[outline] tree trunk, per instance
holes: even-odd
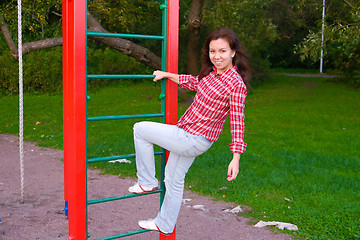
[[[4,36],[9,48],[11,52],[13,57],[16,57],[12,54],[15,52],[17,57],[17,48],[12,38],[9,30],[1,13],[0,11],[0,29]]]
[[[200,35],[201,19],[201,15],[202,7],[204,0],[193,0],[192,3],[188,17],[188,61],[187,65],[188,73],[192,74],[193,75],[198,75],[199,73],[199,63],[201,50],[200,43]]]

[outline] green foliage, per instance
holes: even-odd
[[[324,32],[325,39],[323,47],[324,51],[324,58],[325,66],[329,65],[338,70],[345,76],[344,80],[351,78],[354,85],[360,86],[360,77],[359,72],[360,60],[360,5],[354,1],[350,1],[341,3],[344,5],[339,9],[346,10],[346,17],[342,18],[333,17],[332,12],[328,13],[326,20],[326,24]],[[310,59],[315,63],[320,59],[321,43],[321,27],[316,31],[311,31],[301,43],[297,45],[296,52],[301,54],[301,60]]]
[[[61,48],[54,48],[31,52],[23,57],[23,76],[25,92],[32,93],[38,92],[49,93],[58,93],[62,91],[62,52]],[[96,49],[88,48],[88,64],[87,68],[89,74],[132,74],[136,73],[141,74],[151,74],[152,70],[133,59],[110,48]],[[18,62],[10,57],[10,52],[7,50],[0,55],[1,66],[0,67],[0,94],[11,95],[18,93]],[[88,81],[88,88],[102,86],[115,80],[94,79]]]
[[[152,35],[162,35],[162,16],[160,8],[160,1],[136,0],[132,1],[124,0],[93,0],[88,2],[88,8],[95,18],[101,23],[104,28],[110,32],[125,33],[132,33]],[[160,56],[161,52],[161,45],[158,41],[137,39],[132,39],[130,40],[149,49]]]
[[[106,29],[115,32],[128,32],[146,34],[161,35],[161,12],[159,8],[160,2],[139,0],[135,2],[122,0],[114,1],[103,1],[90,1],[88,5],[94,15]],[[62,85],[62,53],[60,48],[56,48],[32,52],[26,55],[23,60],[24,68],[24,83],[25,91],[30,92],[50,92],[55,93],[61,91]],[[22,0],[23,16],[23,42],[29,42],[47,38],[58,37],[62,35],[61,22],[61,0],[36,1]],[[153,72],[149,68],[122,54],[90,40],[88,45],[91,46],[88,50],[88,72],[96,74],[135,73],[149,73]],[[12,58],[5,41],[3,37],[0,37],[0,57],[1,61],[0,72],[0,94],[13,94],[18,92],[18,63]],[[3,15],[15,42],[17,41],[17,11],[16,0],[3,2],[0,4]],[[134,42],[149,48],[160,55],[161,44],[156,41],[146,41],[138,40]],[[93,87],[106,84],[113,80],[90,80],[88,87]],[[148,21],[150,15],[153,21]]]
[[[62,84],[62,52],[60,48],[56,48],[39,51],[36,51],[28,55],[24,55],[24,87],[25,85],[28,92],[34,92],[38,91],[45,92],[57,92],[61,91]]]
[[[277,36],[274,42],[268,47],[266,52],[272,67],[281,67],[286,68],[293,67],[301,68],[309,67],[313,68],[314,64],[310,61],[302,62],[299,59],[299,55],[294,53],[293,49],[295,44],[299,43],[307,35],[309,30],[316,30],[318,26],[317,22],[321,17],[321,1],[308,0],[302,1],[273,0],[265,11],[266,18],[271,19],[271,21],[276,27]]]
[[[23,83],[25,91],[33,93],[36,92],[42,92],[55,93],[61,91],[62,77],[62,53],[60,48],[55,48],[39,51],[35,51],[23,57]],[[0,55],[0,57],[2,64],[0,71],[0,93],[10,95],[18,93],[18,84],[19,80],[18,73],[18,62],[12,58],[11,59],[9,50],[7,50]]]
[[[93,45],[92,47],[87,47],[87,68],[88,74],[150,74],[154,71],[149,67],[148,67],[132,58],[125,55],[113,49],[107,47],[94,49]],[[92,79],[88,81],[88,88],[103,86],[111,82],[120,80],[100,79]]]
[[[5,49],[0,56],[0,63],[1,61],[0,68],[0,95],[2,94],[11,95],[17,92],[18,92],[18,66],[17,61],[10,57],[10,51],[9,49]],[[0,45],[1,47],[1,43],[0,41]]]
[[[55,93],[61,90],[62,75],[62,57],[60,48],[56,48],[38,51],[35,51],[23,57],[23,69],[25,91],[30,92],[51,92]],[[23,42],[29,42],[47,38],[58,37],[62,36],[61,15],[61,0],[34,1],[28,0],[22,0],[22,20]],[[0,49],[0,57],[1,61],[0,72],[0,94],[7,94],[11,95],[18,92],[18,62],[12,58],[9,50],[4,39],[1,34]],[[16,45],[17,43],[17,0],[4,1],[0,2],[1,12]]]
[[[253,74],[252,78],[254,87],[267,78],[267,71],[269,70],[270,64],[266,56],[267,50],[275,39],[277,35],[276,30],[276,26],[272,24],[270,19],[266,18],[264,9],[266,9],[272,2],[267,0],[257,1],[225,0],[227,1],[211,1],[205,9],[203,14],[204,22],[210,32],[214,29],[222,27],[227,27],[231,29],[239,36],[240,40],[247,49],[251,57],[252,63]]]
[[[202,25],[200,29],[201,41],[214,29],[220,27],[228,27],[233,29],[238,35],[250,53],[252,59],[254,72],[253,78],[256,82],[263,81],[268,77],[266,72],[271,67],[300,67],[315,68],[320,55],[322,1],[314,0],[272,0],[250,1],[233,0],[217,1],[205,1],[202,13]],[[325,69],[331,68],[339,70],[344,76],[343,80],[359,86],[360,82],[359,71],[360,60],[359,6],[355,0],[348,1],[328,0],[326,12],[325,55]],[[161,34],[161,20],[160,1],[137,0],[133,1],[121,0],[93,0],[88,2],[88,8],[96,19],[110,32],[138,33],[156,35]],[[49,38],[61,36],[62,9],[60,0],[47,0],[43,1],[23,0],[23,42],[29,42]],[[59,91],[60,69],[52,69],[54,73],[50,74],[44,72],[43,64],[48,63],[46,59],[51,58],[59,62],[58,53],[44,51],[44,57],[37,53],[27,59],[29,65],[28,74],[31,91]],[[16,91],[16,81],[17,70],[13,60],[5,58],[10,56],[4,41],[0,41],[0,57],[2,61],[0,76],[0,92],[11,94]],[[180,26],[179,71],[186,72],[187,58],[187,17],[189,13],[192,0],[180,1]],[[17,5],[16,0],[7,0],[0,3],[1,12],[15,41],[17,40]],[[157,41],[136,39],[134,42],[147,48],[160,56],[161,46]],[[100,71],[112,73],[118,68],[109,60],[110,65],[100,58],[95,62],[99,63]],[[91,42],[91,47],[109,54],[109,59],[114,59],[114,54],[109,52],[104,46]],[[135,67],[134,72],[138,69],[133,61],[130,67]],[[60,64],[51,63],[53,67],[61,67]],[[294,53],[294,45],[298,46]],[[95,85],[100,81],[94,80]],[[54,79],[43,80],[50,77]],[[90,64],[90,70],[94,65]],[[300,54],[303,61],[300,61]]]
[[[94,0],[88,2],[88,8],[107,30],[111,32],[134,33],[150,34],[161,33],[161,11],[159,8],[160,3],[155,1],[139,0],[134,1],[120,0],[113,0],[109,1],[105,0]],[[148,28],[150,23],[152,27]],[[151,20],[149,20],[149,16],[151,16]]]
[[[230,28],[235,32],[236,32],[240,39],[251,52],[253,57],[262,55],[262,53],[266,50],[270,43],[274,41],[276,37],[276,27],[272,24],[271,20],[266,18],[263,9],[267,8],[271,1],[266,0],[253,2],[253,1],[228,0],[224,1],[213,1],[213,4],[209,4],[204,11],[204,23],[212,29],[215,29],[221,27],[226,27]]]
[[[62,33],[61,30],[61,14],[62,0],[46,0],[40,1],[26,0],[22,0],[22,10],[23,40],[24,42],[33,41],[34,39],[54,37],[60,37]],[[8,0],[0,3],[1,10],[2,8],[2,13],[9,28],[11,33],[13,34],[14,39],[17,39],[17,0]]]

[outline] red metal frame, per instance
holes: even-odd
[[[65,200],[69,203],[68,208],[69,231],[68,240],[83,240],[87,239],[86,221],[86,0],[63,0],[63,56],[64,60],[63,65],[63,97],[64,151],[64,178]]]
[[[167,15],[168,13],[167,22],[167,38],[168,36],[167,43],[167,57],[166,68],[168,72],[178,73],[178,56],[179,22],[179,0],[168,0],[168,8]],[[178,95],[178,85],[170,80],[167,80],[166,99],[166,123],[173,124],[177,124]]]
[[[68,129],[68,125],[66,120],[68,112],[68,107],[67,109],[68,104],[67,99],[68,101],[68,84],[66,79],[68,79],[68,44],[67,40],[68,40],[67,34],[68,30],[67,29],[68,21],[67,17],[68,13],[67,14],[68,6],[67,1],[63,1],[63,17],[62,21],[63,25],[63,80],[64,78],[63,85],[63,129],[64,131],[63,136],[63,140],[64,148],[68,149],[66,148],[71,144],[70,139],[66,139],[68,138],[67,134],[65,134],[65,129]],[[64,198],[65,202],[67,202],[68,196],[67,192],[68,180],[67,173],[64,169]],[[68,158],[68,151],[64,152],[64,163]],[[67,216],[67,211],[66,214]]]
[[[65,201],[69,203],[68,208],[69,231],[68,240],[87,240],[86,214],[86,0],[63,0],[63,111],[64,157],[64,195]],[[168,0],[168,14],[167,19],[168,23],[167,36],[167,71],[177,73],[178,69],[178,40],[179,18],[179,0]],[[166,109],[166,122],[174,125],[177,121],[177,84],[167,80]],[[175,232],[169,236],[160,234],[160,240],[172,240],[177,238]]]

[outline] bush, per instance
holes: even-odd
[[[1,61],[0,68],[0,94],[3,95],[13,95],[13,94],[18,92],[18,66],[17,61],[12,58],[10,52],[11,51],[2,51],[2,53],[0,56],[0,63]]]
[[[55,49],[51,49],[35,51],[23,57],[23,82],[24,92],[31,93],[41,92],[46,93],[55,93],[61,91],[62,73],[62,52],[60,47]],[[6,50],[0,56],[1,65],[0,78],[0,94],[11,95],[16,94],[18,91],[19,74],[18,73],[18,61],[13,59],[11,56],[10,51]]]
[[[103,49],[88,48],[87,60],[88,64],[87,66],[87,70],[89,74],[151,74],[154,70],[148,67],[134,59],[123,54],[117,51],[107,47]],[[111,82],[116,81],[120,81],[115,79],[92,79],[88,81],[88,88],[92,88],[106,85]]]
[[[28,92],[34,93],[35,92],[53,93],[57,93],[61,91],[62,85],[62,48],[55,48],[53,49],[41,50],[33,52],[29,54],[24,56],[24,88]]]
[[[24,92],[29,93],[50,93],[52,94],[61,92],[62,88],[62,48],[58,48],[47,49],[35,51],[28,54],[23,57],[23,70]],[[95,74],[152,74],[152,69],[125,55],[115,50],[109,48],[99,49],[88,48],[88,73]],[[12,58],[9,50],[7,48],[0,56],[1,67],[0,70],[0,94],[5,95],[12,95],[18,93],[18,84],[19,80],[18,69],[18,61]],[[95,79],[88,81],[88,88],[102,86],[116,80]],[[0,49],[6,47],[0,44]]]
[[[335,78],[333,80],[334,82],[338,82],[346,85],[353,88],[360,88],[360,71],[354,71],[356,70],[350,72],[346,72],[342,75],[339,76],[341,77]]]

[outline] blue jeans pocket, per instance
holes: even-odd
[[[201,136],[198,136],[191,134],[188,133],[188,137],[190,141],[192,146],[190,148],[183,152],[183,155],[189,157],[194,157],[198,156],[202,154],[210,148],[213,143],[207,139]]]

